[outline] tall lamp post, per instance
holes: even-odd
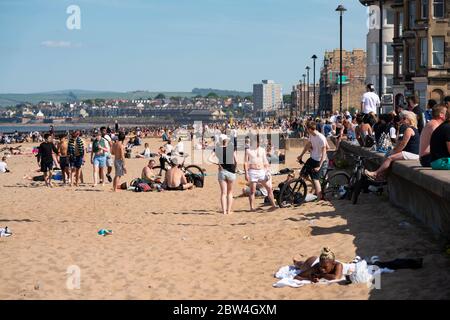
[[[342,50],[343,44],[343,13],[348,10],[342,5],[339,5],[336,10],[336,11],[340,13],[340,74],[339,78],[340,90],[340,113],[342,113],[343,102],[342,93],[342,83],[343,71],[342,73],[343,65],[343,48]]]
[[[306,104],[307,110],[308,115],[310,112],[310,76],[310,69],[312,69],[308,66],[305,68],[307,72],[307,106]]]
[[[314,87],[313,96],[313,113],[315,116],[316,112],[316,59],[319,58],[315,55],[314,54],[311,58],[313,59],[313,89]]]
[[[306,85],[306,74],[301,75],[303,76],[303,91],[302,89],[303,95],[303,107],[302,111],[304,112],[305,111],[306,103],[306,91],[305,93]]]
[[[300,95],[300,99],[299,100],[297,116],[301,114],[302,107],[303,101],[302,84],[302,80],[299,80],[299,87],[298,87]]]

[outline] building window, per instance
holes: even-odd
[[[422,38],[420,39],[421,47],[420,49],[421,55],[420,63],[421,67],[427,67],[428,65],[428,38]]]
[[[400,38],[403,34],[404,15],[403,12],[401,12],[399,13],[398,28],[398,34]]]
[[[443,37],[434,37],[432,38],[433,46],[433,67],[437,67],[439,68],[444,66],[445,46],[445,38]]]
[[[398,61],[398,73],[400,77],[403,73],[403,52],[399,52]]]
[[[394,49],[392,45],[394,43],[388,43],[384,46],[386,46],[386,62],[389,63],[393,63],[394,59]]]
[[[395,12],[392,10],[386,10],[386,24],[389,25],[394,25],[395,23]]]
[[[434,18],[444,18],[445,12],[445,7],[444,0],[434,0],[433,5],[433,14]]]
[[[392,94],[393,92],[393,83],[394,85],[393,76],[391,75],[389,75],[385,77],[385,92],[388,94]]]
[[[379,44],[377,43],[372,43],[372,64],[378,64],[379,62]]]
[[[425,20],[427,20],[429,16],[429,0],[422,0],[421,3],[421,18]]]
[[[416,56],[415,43],[409,47],[409,72],[411,73],[415,73],[416,69]]]
[[[410,1],[409,4],[409,28],[410,30],[414,28],[415,28],[416,12],[416,1]]]

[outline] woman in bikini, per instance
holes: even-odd
[[[322,250],[320,257],[310,257],[304,262],[293,259],[294,264],[296,268],[300,269],[300,273],[293,279],[302,280],[309,280],[315,283],[321,279],[330,280],[328,281],[336,280],[340,280],[343,276],[343,264],[335,260],[335,256],[333,252],[327,247]]]

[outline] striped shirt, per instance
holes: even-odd
[[[71,157],[76,157],[80,156],[83,157],[84,155],[84,145],[83,140],[79,137],[77,137],[76,140],[74,138],[70,138],[68,145],[68,152]]]

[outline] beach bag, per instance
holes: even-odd
[[[352,283],[368,283],[372,281],[373,279],[372,275],[370,274],[368,269],[367,262],[364,260],[361,261],[355,264],[355,271],[349,275],[349,277]]]
[[[145,181],[141,180],[143,179],[137,178],[135,179],[134,179],[130,182],[130,186],[132,187],[136,187],[139,183],[143,183]]]
[[[369,148],[373,147],[374,146],[376,142],[373,136],[369,135],[368,134],[365,138],[364,143],[364,147]]]
[[[437,160],[436,160],[431,163],[431,166],[433,170],[450,170],[450,158],[442,158]]]
[[[203,188],[204,186],[204,180],[201,176],[194,174],[192,174],[191,178],[195,187],[199,188]]]
[[[135,188],[135,192],[150,192],[151,190],[151,186],[146,183],[139,183]]]

